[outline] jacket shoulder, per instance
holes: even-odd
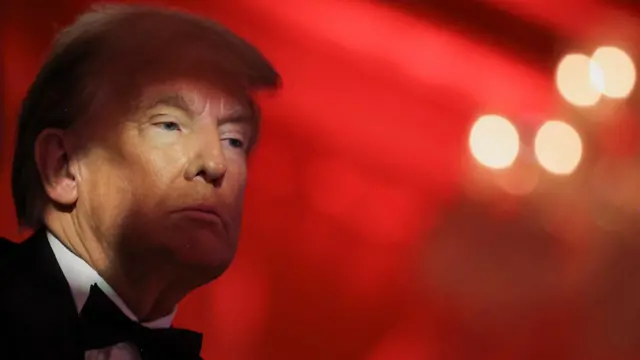
[[[19,244],[8,239],[0,237],[0,257],[1,257],[11,252],[19,247]]]

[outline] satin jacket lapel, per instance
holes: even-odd
[[[6,296],[3,302],[8,300],[7,308],[14,310],[13,318],[17,332],[16,336],[24,336],[25,346],[30,343],[30,347],[23,349],[29,354],[39,358],[72,360],[84,358],[84,352],[77,346],[77,338],[79,318],[69,286],[58,264],[48,241],[45,229],[37,232],[21,244],[8,261],[8,268],[12,270],[11,277],[16,280],[9,283]],[[2,268],[7,269],[7,264],[3,264]]]

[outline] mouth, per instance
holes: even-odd
[[[198,220],[210,223],[216,223],[224,226],[224,220],[220,213],[217,209],[209,206],[194,206],[190,207],[185,207],[173,212],[176,215],[188,217],[195,220]]]

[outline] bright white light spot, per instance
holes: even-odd
[[[591,72],[591,81],[600,92],[607,97],[616,98],[625,98],[630,94],[635,85],[637,76],[635,66],[633,61],[629,55],[621,49],[614,47],[600,47],[593,53],[592,60],[601,70],[601,74]]]
[[[570,103],[577,106],[591,106],[597,103],[601,97],[601,93],[592,81],[592,72],[596,79],[599,71],[598,64],[592,61],[588,56],[581,54],[569,54],[564,57],[559,64],[556,73],[556,84],[561,95]]]
[[[605,77],[604,72],[601,66],[595,61],[591,61],[589,74],[591,82],[594,87],[598,92],[603,93],[605,89]]]
[[[508,167],[513,164],[519,152],[520,142],[518,133],[515,127],[506,118],[496,115],[486,115],[479,118],[472,127],[469,138],[469,144],[470,150],[475,159],[481,164],[487,167],[495,169],[503,169]]]
[[[572,173],[576,169],[580,162],[582,157],[583,147],[581,138],[577,131],[567,123],[559,121],[548,121],[539,129],[536,135],[534,145],[536,157],[541,166],[549,172],[558,175],[567,175]]]

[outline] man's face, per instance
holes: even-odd
[[[146,89],[136,110],[126,118],[102,121],[93,130],[92,141],[78,161],[79,196],[76,208],[78,215],[89,223],[114,261],[140,262],[161,260],[200,271],[207,277],[217,277],[228,267],[235,253],[239,232],[246,176],[247,149],[255,131],[248,109],[232,98],[210,87],[187,82],[177,82]]]

